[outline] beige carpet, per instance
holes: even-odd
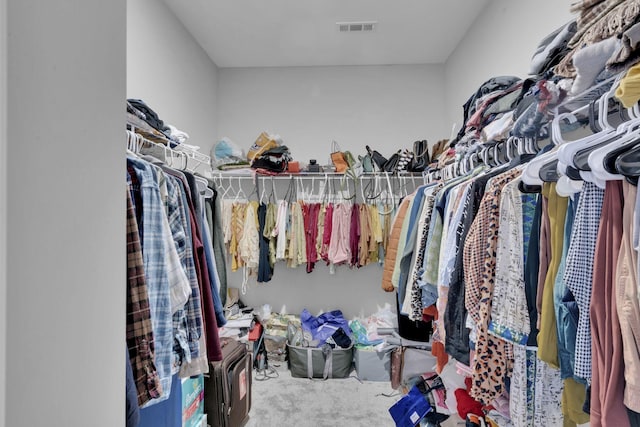
[[[394,427],[395,423],[387,411],[401,396],[392,389],[389,382],[361,382],[355,378],[355,371],[351,372],[352,377],[344,379],[316,380],[293,378],[283,362],[282,366],[276,368],[279,376],[258,382],[254,371],[252,390],[252,405],[249,418],[244,427],[334,427],[338,426],[361,427]],[[392,397],[387,397],[382,394],[392,394]],[[455,426],[456,422],[452,420],[451,425]]]

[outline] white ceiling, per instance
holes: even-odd
[[[445,62],[489,0],[236,0],[163,0],[219,67],[321,66],[354,65],[420,64]],[[378,21],[375,31],[370,33],[340,33],[335,22]]]

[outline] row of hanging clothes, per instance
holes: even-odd
[[[640,426],[640,291],[638,253],[640,246],[640,198],[636,189],[640,170],[640,89],[634,102],[627,109],[616,96],[628,75],[624,72],[600,81],[582,94],[568,98],[557,96],[551,103],[539,89],[533,97],[536,110],[543,112],[533,135],[519,133],[513,122],[502,131],[503,137],[482,141],[476,124],[451,149],[451,161],[428,173],[427,183],[402,200],[391,223],[391,244],[387,249],[381,288],[396,292],[401,313],[414,320],[433,319],[432,353],[438,360],[438,373],[451,365],[464,372],[469,382],[458,402],[458,413],[464,418],[474,408],[494,426],[565,426],[569,425]],[[497,98],[522,89],[522,82],[511,82],[488,93]],[[541,81],[552,92],[562,93],[563,81]]]
[[[255,174],[248,176],[233,176],[226,174],[220,174],[214,179],[219,196],[222,200],[222,226],[225,246],[228,250],[231,271],[243,270],[244,277],[242,293],[246,292],[247,281],[253,276],[260,283],[271,281],[277,263],[281,262],[289,268],[305,268],[308,273],[312,272],[318,262],[326,263],[333,273],[336,266],[344,265],[353,268],[360,268],[372,263],[382,263],[388,245],[391,220],[398,202],[423,181],[421,176],[378,174],[357,177],[338,174],[274,177]],[[275,188],[286,183],[284,194],[278,195]],[[245,192],[242,183],[250,185],[249,197]]]
[[[197,167],[203,165],[208,169],[209,164],[185,152],[143,137],[144,132],[131,125],[127,132],[127,221],[127,299],[126,336],[128,352],[128,385],[136,398],[128,400],[128,410],[139,409],[140,426],[155,426],[177,411],[179,418],[174,425],[181,425],[181,379],[207,373],[210,362],[222,359],[218,328],[226,323],[223,309],[226,293],[225,258],[214,250],[211,192],[208,181],[198,174]]]

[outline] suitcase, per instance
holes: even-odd
[[[221,343],[223,358],[221,362],[211,362],[210,373],[205,375],[204,390],[204,409],[207,414],[209,424],[213,427],[239,427],[246,421],[251,407],[252,361],[252,355],[248,350],[246,345],[230,338],[221,338]]]

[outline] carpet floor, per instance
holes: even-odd
[[[381,382],[361,381],[356,378],[354,370],[349,378],[324,380],[319,379],[293,378],[284,363],[276,368],[277,374],[265,380],[257,380],[263,376],[254,374],[252,386],[252,403],[248,420],[243,427],[334,427],[338,426],[361,427],[394,427],[395,423],[387,410],[402,396],[391,388],[390,382]]]

